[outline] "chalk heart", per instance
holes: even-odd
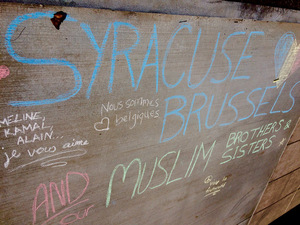
[[[108,117],[103,117],[101,121],[94,124],[94,129],[97,131],[105,131],[109,130],[109,125],[110,121]]]
[[[0,80],[7,77],[10,73],[10,71],[8,67],[4,65],[0,65]]]
[[[280,78],[280,72],[286,61],[286,59],[290,52],[290,50],[294,48],[296,44],[296,37],[294,33],[292,32],[288,32],[284,34],[283,34],[279,40],[276,46],[274,55],[275,65],[275,76],[276,78]]]
[[[292,32],[287,32],[281,37],[276,46],[274,55],[275,65],[275,80],[277,88],[292,74],[299,68],[300,64],[300,44],[297,44],[296,35]]]

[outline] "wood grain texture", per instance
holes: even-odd
[[[286,212],[287,207],[293,198],[294,194],[295,193],[292,193],[284,198],[278,202],[277,202],[269,207],[253,215],[252,219],[250,220],[249,225],[256,225],[254,224],[266,225],[270,224],[270,223],[278,218],[282,215],[287,212],[287,210]]]
[[[283,154],[271,177],[270,181],[277,179],[291,172],[292,171],[297,170],[300,166],[299,158],[300,156],[300,152],[299,143],[295,142],[297,143],[295,143],[288,145]]]
[[[297,142],[299,142],[300,140],[300,120],[299,120],[295,129],[293,133],[292,134],[291,139],[290,137],[289,144],[291,144]],[[300,145],[300,143],[297,144]]]
[[[300,169],[297,169],[297,170],[290,173],[280,178],[269,183],[261,199],[256,211],[260,211],[279,201],[288,195],[296,191],[298,188],[300,184]]]
[[[298,187],[298,189],[295,193],[294,191],[294,195],[289,205],[288,206],[287,211],[291,210],[292,209],[300,204],[300,189],[299,189],[300,187]]]
[[[8,224],[232,224],[245,223],[253,212],[273,170],[299,118],[300,104],[299,82],[300,70],[296,66],[300,24],[256,22],[258,21],[138,13],[78,8],[43,7],[1,3],[0,12],[1,25],[0,34],[1,65],[9,68],[9,74],[0,80],[1,110],[0,128],[1,140],[1,223]],[[64,11],[68,15],[57,30],[50,20],[57,11]],[[287,78],[280,87],[276,86],[277,78],[282,79],[286,74]]]
[[[300,143],[298,140],[299,125],[299,121],[288,143],[287,147],[283,153],[276,167],[264,192],[253,215],[254,219],[259,215],[266,214],[272,209],[274,204],[280,204],[282,208],[286,208],[285,212],[280,211],[280,215],[281,215],[287,212],[299,204],[300,204],[298,190],[300,186],[300,182],[299,155]],[[269,222],[273,221],[279,217],[277,213],[271,213],[267,216]],[[291,195],[292,197],[290,201],[283,200],[287,195]]]

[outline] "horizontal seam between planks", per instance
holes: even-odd
[[[297,140],[293,142],[290,142],[286,145],[288,146],[294,144],[298,142],[300,142],[300,138],[299,140]]]
[[[300,167],[297,168],[283,175],[268,182],[268,184],[273,183],[274,181],[278,181],[277,180],[282,178],[288,175],[289,175],[294,172],[300,169]]]
[[[262,209],[256,212],[255,213],[254,215],[259,213],[267,209],[280,201],[287,197],[291,195],[296,194],[296,193],[299,189],[299,186],[296,190],[288,194],[277,201]]]

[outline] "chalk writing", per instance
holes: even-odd
[[[100,177],[107,177],[105,206],[114,208],[124,197],[139,198],[148,193],[166,189],[165,194],[173,186],[196,181],[195,176],[204,175],[199,185],[205,198],[215,196],[228,188],[228,177],[203,174],[215,163],[222,165],[244,159],[256,158],[266,152],[278,151],[287,141],[285,135],[293,129],[292,120],[283,119],[300,109],[298,105],[300,80],[286,78],[298,68],[293,65],[299,55],[300,47],[293,32],[286,30],[276,35],[268,30],[262,31],[263,26],[244,27],[238,26],[225,30],[220,26],[212,30],[207,23],[195,18],[190,24],[187,20],[158,26],[154,22],[141,29],[130,22],[128,18],[124,21],[103,19],[94,30],[90,24],[79,17],[55,14],[55,25],[58,29],[61,22],[77,27],[75,36],[75,29],[69,29],[69,33],[60,32],[61,36],[56,42],[44,41],[52,49],[69,37],[80,41],[88,53],[85,58],[89,60],[84,63],[77,48],[70,48],[70,52],[65,52],[58,58],[51,58],[59,55],[54,51],[42,51],[38,49],[22,50],[23,40],[32,45],[31,37],[42,40],[44,32],[30,33],[30,27],[46,20],[54,31],[50,20],[55,12],[33,12],[16,17],[9,23],[4,38],[7,58],[17,61],[18,66],[10,67],[26,78],[26,94],[6,97],[3,104],[8,104],[0,121],[0,134],[6,142],[12,142],[2,153],[5,171],[9,173],[26,168],[39,167],[62,167],[81,159],[89,160],[93,156],[101,154],[105,158],[91,161],[98,163],[96,167],[85,162],[80,165],[90,166],[94,171],[109,168],[109,174],[103,170]],[[52,224],[93,223],[85,221],[95,206],[85,197],[90,181],[87,172],[69,172],[58,182],[48,178],[35,184],[34,197],[31,205],[32,223]],[[58,136],[57,131],[39,111],[11,115],[6,111],[38,110],[38,106],[45,109],[53,119],[59,119],[61,132],[66,132],[64,124],[72,125],[73,135]],[[45,71],[71,73],[70,77],[56,75],[53,85],[45,85],[46,89],[56,86],[56,90],[36,91],[28,86],[45,82],[37,73],[48,75]],[[93,150],[99,152],[88,156],[90,141],[77,135],[88,136],[92,130],[93,145],[97,145],[96,132],[106,132],[107,136],[103,146]],[[143,156],[145,149],[153,145],[153,136],[158,147],[156,154]],[[118,127],[122,132],[124,127],[130,130],[137,129],[141,134],[135,135],[132,131],[120,138],[120,132],[112,133]],[[266,71],[259,71],[262,67],[258,62],[265,56],[271,58]],[[216,140],[208,142],[204,140],[218,130],[230,130],[226,136],[216,132]],[[140,139],[144,125],[150,135],[149,142],[138,145],[145,139]],[[174,146],[185,146],[181,141],[191,134],[187,141],[196,142],[192,149]],[[0,79],[7,77],[10,72],[7,66],[0,66]],[[12,91],[18,85],[11,75],[6,81]],[[22,25],[26,25],[27,37],[16,34]],[[53,116],[50,111],[51,103],[60,108]],[[113,164],[102,165],[106,159],[113,159]],[[233,125],[241,129],[233,131],[225,128]],[[262,122],[269,116],[274,122]],[[17,172],[6,176],[13,178],[18,176]],[[31,75],[28,71],[33,72],[34,81],[29,81]],[[39,173],[31,182],[45,174]],[[239,201],[231,211],[241,206]],[[238,167],[222,166],[228,170]],[[256,179],[261,180],[267,170]],[[258,69],[252,69],[251,65],[258,65]],[[248,124],[256,124],[254,128],[249,128]],[[75,112],[76,108],[89,107]],[[267,82],[257,82],[258,77]],[[86,118],[85,109],[91,113]],[[261,48],[263,42],[269,48]],[[241,127],[247,123],[247,131]],[[223,149],[216,146],[225,143]],[[50,169],[54,173],[61,169]],[[103,183],[99,187],[103,194]],[[268,68],[274,61],[275,67]],[[140,156],[132,155],[135,150]],[[121,162],[119,156],[125,156]],[[200,132],[203,140],[199,141]],[[75,111],[67,114],[70,109]],[[85,126],[88,119],[89,125]]]
[[[137,91],[139,86],[143,79],[144,72],[147,67],[155,68],[154,80],[156,94],[160,88],[159,83],[159,74],[166,89],[172,89],[177,87],[186,79],[186,86],[190,89],[198,88],[207,80],[213,85],[223,85],[225,81],[242,84],[243,81],[252,79],[250,74],[240,74],[240,67],[259,55],[260,48],[255,48],[251,44],[267,39],[265,32],[258,30],[246,32],[241,30],[226,34],[222,42],[220,37],[222,32],[217,32],[215,36],[215,43],[211,46],[212,56],[206,74],[196,83],[192,83],[193,67],[197,59],[203,31],[201,27],[196,29],[197,37],[193,50],[190,54],[191,60],[188,76],[186,71],[180,71],[178,81],[169,82],[169,74],[166,68],[171,58],[170,53],[175,43],[181,40],[179,34],[184,33],[189,37],[195,35],[194,27],[189,22],[181,23],[175,28],[167,43],[161,63],[158,56],[159,49],[156,23],[154,24],[139,75],[134,74],[132,63],[132,56],[141,43],[141,36],[139,28],[127,22],[117,21],[108,24],[100,48],[89,25],[78,20],[68,15],[66,21],[80,24],[81,29],[89,39],[92,46],[98,55],[91,79],[86,94],[86,98],[90,99],[94,83],[102,66],[106,66],[102,62],[107,42],[112,39],[111,59],[109,80],[107,85],[109,93],[112,93],[116,75],[117,58],[124,57],[128,68],[131,89]],[[285,85],[285,79],[280,79],[275,86],[256,87],[248,92],[241,90],[234,93],[225,93],[221,96],[209,95],[203,92],[195,93],[191,100],[182,95],[171,96],[165,99],[166,107],[161,134],[159,142],[166,142],[171,140],[181,133],[186,135],[189,122],[196,120],[199,126],[198,131],[202,130],[201,113],[206,120],[202,122],[207,130],[217,126],[227,126],[240,121],[275,113],[287,113],[293,109],[295,102],[295,88],[300,82],[299,81],[290,86]],[[74,88],[52,99],[48,99],[29,101],[13,101],[8,104],[15,106],[26,106],[50,104],[68,100],[76,95],[81,89],[83,82],[76,65],[63,59],[41,59],[29,58],[18,55],[15,51],[12,44],[12,38],[18,26],[30,19],[35,20],[43,18],[52,18],[53,12],[36,12],[16,17],[9,25],[5,37],[5,43],[7,51],[15,60],[24,64],[43,65],[55,65],[67,67],[73,72],[74,80]],[[282,71],[286,71],[287,63],[291,69],[296,58],[299,47],[296,42],[295,34],[290,31],[280,37],[274,53],[275,67],[275,78],[281,77]],[[131,99],[126,101],[109,102],[101,105],[101,117],[104,112],[117,111],[134,106],[144,104],[143,99]],[[136,112],[126,113],[115,118],[116,125],[128,123],[129,118],[136,114],[136,118],[128,127],[132,129],[146,118],[147,110],[143,110]],[[243,45],[239,46],[241,53],[235,60],[228,50],[230,43],[240,41]],[[211,72],[216,65],[215,60],[217,56],[223,58],[224,75],[217,75]],[[129,47],[121,48],[120,31],[129,33],[133,42]],[[176,129],[168,130],[170,117],[176,117],[181,126]],[[285,92],[290,93],[286,104],[282,104],[280,109],[277,103],[280,97]],[[268,102],[264,99],[267,92],[272,92],[277,95],[276,102]],[[248,113],[241,115],[239,105],[247,105]],[[151,50],[156,54],[154,62],[148,62]],[[252,96],[259,93],[261,97],[258,103],[253,102]],[[224,119],[223,112],[230,109],[231,118]],[[170,106],[175,101],[179,101],[179,106],[172,111]],[[262,108],[268,104],[272,109],[261,112]],[[223,102],[219,108],[214,103],[219,99]],[[31,141],[44,140],[43,137],[36,136]],[[156,109],[153,113],[150,109],[149,114],[156,114],[152,118],[159,116]],[[186,107],[190,108],[187,116],[183,113]],[[275,90],[279,84],[283,85],[279,92]],[[98,122],[95,129],[102,130],[99,126],[101,122]],[[196,103],[200,101],[200,107],[195,107]],[[236,104],[238,98],[243,104]],[[235,68],[232,61],[237,61]],[[26,142],[23,137],[20,143]],[[219,112],[214,119],[215,112]],[[45,134],[47,138],[52,134]],[[154,100],[152,104],[157,104]]]
[[[72,213],[67,215],[60,220],[60,225],[66,225],[71,224],[79,220],[81,220],[88,216],[88,213],[91,208],[95,206],[94,205],[90,205],[88,208],[84,209],[83,213],[81,212]],[[73,216],[73,221],[72,219]]]
[[[32,143],[39,141],[44,141],[53,139],[53,126],[46,125],[45,121],[45,117],[42,117],[41,112],[33,112],[29,113],[25,113],[21,115],[17,114],[8,116],[0,121],[0,127],[4,127],[3,130],[5,138],[13,137],[17,137],[16,145],[22,145]],[[22,124],[26,122],[28,124]]]
[[[295,40],[295,34],[291,32],[287,32],[280,38],[276,46],[274,55],[275,67],[275,77],[277,78],[279,77],[281,68],[282,68],[288,54]]]
[[[0,122],[0,127],[2,128],[5,138],[16,137],[17,141],[16,142],[17,146],[22,145],[22,150],[13,149],[12,151],[6,150],[4,153],[5,157],[4,168],[8,169],[9,174],[10,173],[25,167],[36,163],[40,163],[41,167],[58,167],[67,165],[67,159],[84,156],[87,152],[85,149],[79,149],[81,147],[89,145],[88,140],[74,138],[69,141],[62,144],[61,148],[57,148],[57,145],[45,144],[41,146],[26,148],[27,145],[33,143],[47,141],[63,137],[53,137],[53,126],[46,125],[46,119],[41,112],[29,112],[31,113],[16,114],[5,117]],[[10,167],[10,163],[13,159],[19,163],[17,159],[21,159],[19,165],[12,168]],[[24,163],[24,160],[30,161]]]
[[[118,116],[116,113],[116,117],[115,121],[116,125],[117,126],[123,123],[130,123],[129,128],[129,129],[133,129],[137,124],[141,125],[145,119],[155,119],[159,117],[159,110],[152,110],[150,111],[146,111],[142,112],[138,111],[137,113],[132,113],[130,110],[126,115]]]
[[[16,139],[16,145],[24,145],[35,142],[40,141],[51,140],[53,137],[53,126],[46,125],[45,119],[40,112],[29,112],[31,113],[16,114],[7,116],[0,120],[0,126],[3,133],[4,138],[10,138]],[[15,149],[11,150],[7,149],[4,153],[6,160],[3,166],[8,170],[11,159],[20,159],[24,157],[24,151],[19,150]],[[45,153],[52,153],[56,151],[56,147],[54,146],[48,147],[44,146],[42,147],[38,147],[34,149],[27,149],[27,153],[30,158],[37,154],[38,155]]]
[[[77,94],[82,86],[82,82],[81,75],[75,65],[63,59],[56,59],[52,58],[48,59],[40,59],[28,58],[18,55],[13,48],[11,43],[13,35],[20,24],[30,19],[38,19],[46,17],[52,19],[54,12],[50,11],[48,12],[37,12],[23,15],[15,18],[8,27],[5,37],[5,43],[8,53],[17,61],[25,64],[38,65],[56,65],[69,67],[73,72],[75,83],[74,88],[70,90],[65,93],[60,95],[55,98],[51,99],[36,100],[30,101],[13,101],[8,104],[16,106],[29,106],[38,105],[51,104],[64,101],[69,99]],[[67,15],[65,21],[77,22],[77,20]]]
[[[290,128],[291,120],[289,120],[286,124],[284,128],[284,130],[289,129]]]
[[[28,135],[20,136],[19,136],[17,141],[17,145],[24,144],[33,143],[37,141],[42,141],[51,140],[53,137],[53,131],[49,132],[45,132],[37,134],[33,134],[33,136],[31,137],[26,136]]]
[[[70,148],[78,146],[84,146],[89,145],[89,142],[86,140],[77,140],[73,138],[71,142],[68,142],[64,144],[63,145],[62,147],[63,149]]]
[[[46,153],[54,153],[56,150],[56,146],[52,146],[48,147],[44,146],[46,147],[41,147],[34,149],[30,150],[29,148],[27,151],[29,156],[32,157],[36,154],[41,155],[39,154]]]
[[[90,40],[90,43],[98,54],[97,60],[91,80],[86,94],[86,98],[90,98],[92,87],[102,65],[102,60],[106,45],[108,41],[109,37],[113,37],[113,44],[111,62],[111,69],[108,86],[109,93],[112,93],[116,64],[116,58],[121,55],[125,56],[130,76],[131,85],[136,92],[142,79],[146,67],[151,66],[155,66],[155,80],[156,92],[158,92],[159,61],[158,54],[158,40],[156,24],[153,24],[153,31],[151,35],[148,47],[143,62],[138,80],[135,81],[131,63],[131,57],[132,53],[137,47],[141,43],[140,38],[140,32],[138,28],[131,24],[126,22],[117,21],[108,25],[102,43],[101,47],[99,47],[93,33],[88,24],[80,23],[80,26]],[[58,96],[57,98],[34,101],[14,101],[9,104],[13,105],[21,105],[25,106],[49,104],[67,100],[74,96],[80,91],[82,84],[82,78],[76,66],[66,60],[60,59],[38,59],[22,57],[15,52],[11,42],[12,37],[19,25],[29,19],[40,19],[44,17],[51,18],[54,12],[34,12],[36,13],[26,14],[15,18],[8,27],[5,37],[6,43],[6,48],[8,52],[13,58],[22,63],[38,65],[51,65],[55,64],[68,67],[73,71],[75,82],[74,88],[63,95]],[[235,31],[227,36],[223,42],[221,49],[221,54],[227,61],[227,67],[226,75],[221,80],[211,76],[210,82],[214,84],[221,83],[228,79],[231,74],[231,81],[246,80],[250,79],[250,75],[238,75],[240,64],[254,57],[254,53],[250,54],[246,54],[250,43],[257,39],[262,39],[266,34],[262,31],[251,31],[247,33],[244,31]],[[169,39],[161,66],[161,74],[163,82],[167,88],[175,88],[181,83],[186,73],[183,73],[175,84],[168,83],[165,70],[169,54],[177,35],[182,32],[188,32],[191,36],[193,28],[188,22],[178,25]],[[276,47],[275,54],[275,76],[278,77],[281,69],[284,65],[285,58],[295,40],[293,32],[287,32],[279,41]],[[218,32],[210,64],[206,74],[198,84],[191,84],[192,68],[194,64],[195,58],[199,45],[200,38],[203,30],[199,28],[191,62],[187,82],[187,86],[193,89],[199,87],[208,76],[212,68],[217,52],[220,51],[219,44],[220,32]],[[247,37],[237,64],[233,71],[232,59],[227,50],[227,46],[230,41],[239,39]],[[134,44],[127,48],[123,49],[118,48],[120,28],[125,29],[130,33],[135,34]],[[155,50],[155,63],[148,63],[149,55],[153,47]],[[65,20],[76,23],[80,21],[68,15]],[[114,35],[109,35],[112,31]]]
[[[44,183],[40,183],[36,189],[34,198],[32,206],[32,214],[33,218],[32,225],[36,224],[37,220],[41,220],[45,221],[41,224],[46,224],[50,221],[59,216],[73,207],[77,205],[88,201],[89,199],[81,200],[86,191],[88,187],[89,183],[89,177],[87,173],[73,172],[68,172],[65,177],[65,181],[62,179],[59,184],[52,181],[48,185]],[[75,214],[76,220],[75,218],[72,222],[85,218],[88,214],[89,209],[93,208],[93,204],[86,209],[81,218],[78,213]],[[71,186],[75,186],[74,181],[74,177],[76,177],[76,185],[78,182],[84,184],[84,187],[80,186],[81,190],[75,192],[71,192],[72,189]],[[74,214],[69,214],[60,220],[60,224],[70,224],[70,221],[65,221]],[[59,201],[58,203],[54,201],[55,194],[57,196]],[[57,207],[60,208],[65,207],[57,213]],[[71,183],[71,176],[73,181]]]
[[[9,126],[13,124],[18,123],[23,121],[27,121],[42,120],[43,118],[40,114],[42,113],[40,112],[29,112],[31,113],[16,114],[8,116],[1,120],[0,121],[0,127],[2,127],[4,125],[8,127]]]
[[[205,197],[212,196],[210,195],[214,196],[224,188],[227,182],[227,178],[225,175],[221,181],[217,179],[214,179],[212,175],[206,177],[204,181],[205,184],[209,184],[209,186],[205,192],[206,193]]]
[[[295,35],[293,32],[287,32],[281,37],[276,46],[274,55],[275,65],[275,77],[278,79],[276,83],[277,87],[279,87],[288,77],[289,76],[292,69],[298,53],[300,49],[300,45],[297,45],[297,43]]]
[[[111,111],[117,111],[122,109],[124,105],[123,101],[119,101],[118,103],[113,103],[107,102],[106,104],[102,104],[101,107],[101,116],[102,116],[104,112],[109,113]]]
[[[279,146],[285,145],[284,144],[284,143],[286,139],[284,137],[280,142]]]
[[[85,155],[88,152],[84,149],[67,150],[54,153],[53,152],[54,148],[52,148],[52,152],[53,154],[42,157],[24,164],[18,166],[8,171],[10,173],[25,167],[29,165],[37,163],[37,162],[41,162],[40,164],[43,167],[47,167],[49,166],[54,167],[58,167],[67,165],[67,161],[64,160]],[[43,162],[40,161],[45,161]]]
[[[9,156],[8,153],[5,152],[4,154],[6,158],[6,161],[4,163],[4,167],[7,168],[8,168],[8,167],[10,163],[11,159],[16,158],[16,159],[20,157],[21,155],[21,153],[18,153],[17,150],[13,150]]]
[[[159,117],[159,109],[157,109],[159,106],[159,98],[155,99],[151,99],[142,97],[134,99],[128,99],[124,101],[119,101],[116,103],[107,102],[107,103],[101,105],[101,111],[100,109],[101,115],[106,113],[115,112],[114,118],[115,116],[114,122],[116,126],[127,124],[129,129],[133,129],[138,125],[142,125],[144,120],[155,119]],[[109,117],[104,117],[101,121],[94,124],[94,129],[97,131],[104,131],[109,130],[109,125],[110,121]],[[118,112],[123,110],[128,109],[126,113],[122,114]],[[133,110],[137,108],[140,110]]]
[[[292,105],[287,107],[283,110],[278,110],[274,111],[283,89],[286,87],[284,82],[270,111],[260,112],[260,106],[269,104],[271,102],[264,102],[264,98],[268,90],[276,88],[276,86],[271,86],[265,87],[264,92],[262,88],[255,88],[246,96],[244,91],[239,92],[234,94],[230,97],[229,93],[222,94],[223,103],[220,107],[217,118],[213,118],[215,122],[211,122],[211,115],[214,114],[216,109],[211,110],[215,104],[214,95],[212,95],[210,101],[208,97],[205,93],[195,93],[192,100],[188,104],[188,100],[185,96],[181,95],[172,96],[165,99],[166,104],[165,111],[160,139],[160,142],[166,142],[171,140],[181,133],[185,136],[190,119],[193,118],[193,123],[196,119],[198,126],[198,132],[200,132],[203,126],[201,123],[201,115],[206,113],[205,126],[206,129],[210,129],[216,126],[227,126],[239,121],[247,120],[251,117],[255,118],[256,117],[280,112],[285,113],[289,112],[293,107],[295,103],[295,99],[293,96],[293,90],[300,82],[300,80],[294,84],[290,90],[289,95],[292,100]],[[252,107],[249,107],[249,112],[247,116],[239,116],[239,106],[233,104],[234,98],[238,98],[238,95],[240,99],[243,96]],[[250,98],[253,92],[263,91],[259,102],[256,106]],[[223,112],[227,107],[233,112],[231,119],[228,121],[222,119]],[[168,125],[174,122],[170,123],[169,117],[177,118],[178,123],[182,125],[175,129],[173,125],[171,130],[168,130]],[[186,108],[189,108],[189,112],[187,115],[182,112],[186,110]],[[200,107],[194,107],[195,103],[200,104]],[[209,102],[208,108],[206,107],[208,102]],[[168,108],[174,109],[172,111]]]
[[[257,153],[269,149],[273,144],[274,138],[276,138],[276,133],[282,129],[282,123],[285,121],[282,118],[278,123],[277,121],[263,125],[259,127],[254,128],[249,131],[241,132],[243,131],[234,132],[230,133],[227,141],[226,148],[227,150],[223,154],[221,159],[227,159],[219,164],[227,163],[232,160],[241,158],[247,155]],[[269,134],[273,134],[269,137],[263,137]],[[249,143],[249,139],[251,142]]]
[[[123,173],[122,180],[123,184],[125,182],[127,173],[130,168],[134,165],[137,165],[137,170],[138,174],[131,197],[132,199],[136,193],[139,195],[144,193],[148,188],[152,190],[159,187],[163,185],[168,185],[171,183],[190,177],[194,170],[201,152],[202,152],[203,160],[206,161],[202,171],[206,171],[205,170],[208,164],[212,155],[216,143],[216,139],[210,147],[208,151],[205,151],[203,141],[200,147],[196,145],[190,162],[188,168],[181,168],[181,170],[186,172],[180,177],[175,177],[177,178],[172,177],[173,172],[176,167],[181,153],[181,150],[175,151],[171,151],[167,153],[160,158],[156,157],[155,160],[150,178],[145,188],[141,192],[140,188],[143,181],[147,163],[145,162],[143,168],[141,159],[137,158],[133,159],[128,165],[127,167],[123,164],[118,164],[114,169],[111,175],[107,192],[106,203],[106,207],[108,207],[110,203],[112,192],[113,186],[112,188],[115,175],[120,168]],[[163,180],[158,184],[152,184],[156,169],[163,171],[165,175]],[[163,162],[172,159],[175,155],[176,157],[172,164],[172,168],[168,168],[163,165]]]
[[[8,128],[9,129],[4,129],[4,134],[6,138],[9,136],[15,136],[21,134],[25,134],[27,132],[32,132],[38,130],[50,129],[51,132],[52,130],[53,126],[46,126],[44,122],[43,121],[41,125],[40,125],[37,123],[25,125],[23,124],[19,127],[17,127],[17,126],[12,129]]]
[[[125,101],[125,108],[131,108],[139,106],[146,107],[156,107],[156,109],[159,105],[159,98],[155,99],[156,100],[140,97],[142,98],[134,99],[129,99]]]
[[[100,111],[102,116],[104,112],[108,113],[112,111],[116,112],[126,108],[127,109],[140,106],[143,107],[156,107],[156,109],[159,105],[159,100],[158,98],[156,99],[155,100],[142,97],[135,99],[128,99],[124,101],[119,101],[116,103],[107,102],[106,104],[101,104],[101,109]]]
[[[24,164],[20,165],[13,169],[9,170],[9,172],[12,172],[25,167],[26,166],[39,162],[42,167],[47,167],[49,166],[54,167],[58,167],[67,165],[67,161],[64,161],[71,158],[78,157],[85,155],[88,152],[84,149],[73,149],[56,152],[57,149],[56,146],[51,146],[49,147],[38,147],[37,149],[27,150],[28,154],[31,158],[35,156],[35,154],[39,155],[45,153],[51,153],[51,154]],[[62,149],[67,149],[75,147],[84,146],[88,145],[90,143],[86,140],[76,140],[74,138],[72,142],[68,142],[62,145]],[[15,154],[11,156],[15,158],[20,158],[21,153],[18,154],[20,155],[16,155],[16,151]]]
[[[109,130],[110,119],[108,117],[104,117],[100,122],[96,122],[94,125],[94,129],[97,131],[105,131]],[[106,123],[104,122],[105,120],[106,122]]]

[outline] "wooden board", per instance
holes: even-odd
[[[0,12],[1,24],[0,34],[1,146],[1,223],[9,224],[239,224],[249,219],[298,119],[300,110],[299,51],[300,25],[199,17],[135,13],[77,8],[26,6],[14,4],[1,4]],[[58,30],[53,26],[51,19],[58,10],[68,14]]]
[[[299,163],[300,145],[299,135],[300,127],[300,122],[299,120],[288,143],[276,167],[273,172],[268,184],[248,224],[258,224],[258,217],[262,220],[266,218],[270,221],[275,221],[279,217],[295,207],[300,203],[299,197],[297,195],[298,191],[300,187],[300,167]],[[267,221],[263,221],[262,223],[267,223]]]

